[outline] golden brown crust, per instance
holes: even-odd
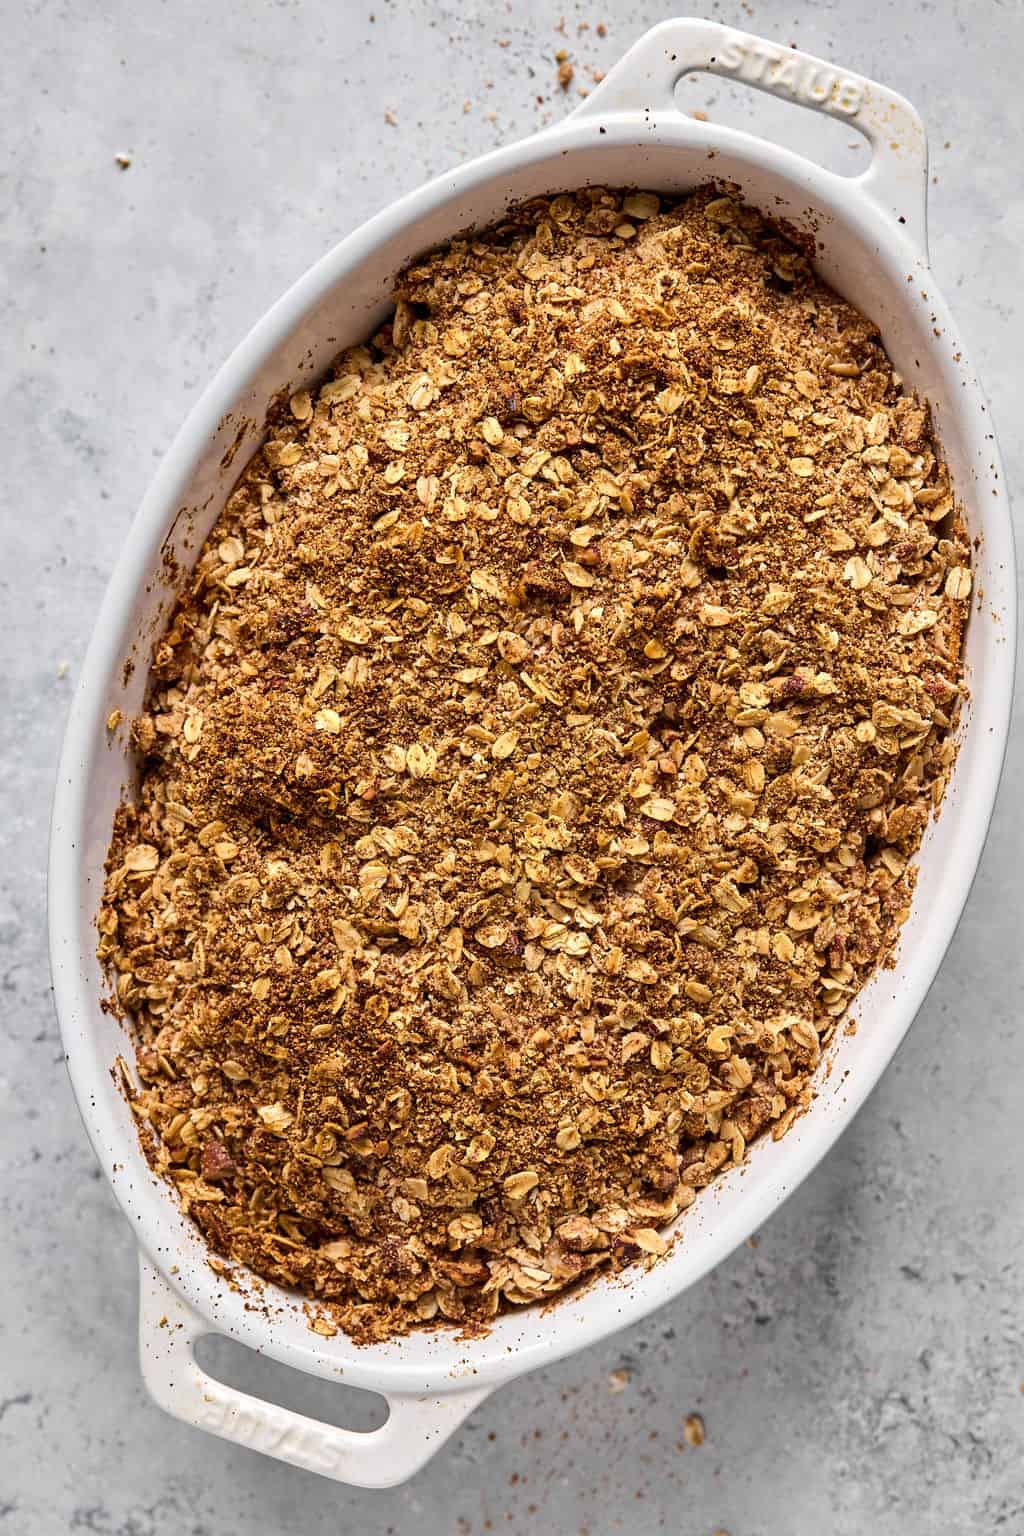
[[[120,811],[110,855],[100,948],[138,1033],[139,1113],[157,1132],[157,1160],[216,1249],[321,1301],[355,1338],[376,1339],[434,1319],[480,1324],[501,1306],[553,1295],[597,1265],[664,1251],[663,1226],[766,1127],[779,1136],[807,1103],[822,1047],[865,978],[888,958],[911,897],[909,858],[946,783],[970,578],[965,542],[924,403],[902,394],[873,325],[816,280],[804,257],[757,214],[710,188],[664,210],[655,195],[594,190],[527,204],[498,227],[427,256],[402,276],[393,325],[343,357],[318,394],[298,393],[219,519],[155,657],[149,709],[133,729],[146,760],[139,803]]]

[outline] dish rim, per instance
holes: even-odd
[[[733,1200],[719,1216],[695,1266],[680,1262],[685,1246],[628,1282],[598,1281],[579,1297],[574,1318],[572,1297],[560,1301],[551,1327],[515,1353],[503,1342],[490,1352],[464,1343],[446,1329],[437,1362],[426,1368],[402,1359],[402,1340],[357,1348],[349,1341],[291,1338],[291,1328],[270,1326],[208,1273],[199,1274],[183,1243],[168,1242],[169,1223],[185,1221],[162,1180],[131,1178],[132,1158],[124,1156],[125,1177],[110,1170],[111,1153],[124,1152],[124,1133],[95,1089],[97,1076],[111,1068],[88,1050],[86,1016],[100,1005],[83,980],[78,959],[94,936],[79,901],[86,850],[83,841],[91,756],[103,734],[109,680],[123,665],[122,629],[140,586],[159,570],[161,550],[182,506],[183,492],[217,425],[244,394],[247,382],[318,302],[402,228],[524,167],[571,162],[577,150],[667,147],[700,155],[712,146],[785,183],[834,216],[838,232],[853,223],[878,242],[879,257],[928,279],[929,306],[942,333],[939,362],[961,349],[947,308],[921,253],[891,218],[887,222],[855,178],[840,178],[765,140],[667,115],[611,110],[597,145],[597,117],[584,116],[490,153],[413,191],[376,215],[328,252],[262,317],[225,362],[189,413],[141,503],[103,600],[70,711],[58,774],[50,843],[49,920],[54,994],[75,1095],[94,1149],[141,1246],[175,1290],[217,1330],[297,1368],[394,1395],[497,1384],[575,1351],[646,1315],[694,1284],[771,1215],[826,1154],[874,1087],[917,1013],[956,928],[982,853],[1006,745],[1013,688],[1015,623],[1013,541],[1005,483],[980,388],[962,360],[960,421],[972,447],[984,442],[993,467],[992,496],[974,507],[976,525],[1006,577],[1000,608],[1004,643],[989,654],[983,696],[974,699],[967,731],[990,734],[985,770],[957,811],[963,862],[934,901],[934,933],[909,966],[901,967],[901,994],[847,1089],[843,1111],[815,1123],[813,1109],[785,1139],[785,1170],[774,1179],[771,1198]],[[565,186],[553,177],[549,191]]]

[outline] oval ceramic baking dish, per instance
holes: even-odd
[[[914,1017],[952,936],[982,850],[1001,767],[1012,691],[1014,616],[1012,538],[1005,490],[985,404],[928,269],[925,232],[926,146],[920,119],[909,103],[883,87],[794,51],[704,21],[675,19],[648,32],[565,123],[445,175],[379,214],[322,260],[259,323],[217,375],[176,438],[139,512],[110,585],[71,710],[55,799],[50,864],[51,953],[55,994],[73,1086],[97,1154],[141,1245],[141,1360],[149,1391],[168,1412],[212,1432],[352,1484],[386,1487],[412,1475],[484,1396],[502,1383],[635,1321],[689,1287],[764,1221],[828,1150],[877,1080]],[[112,1080],[111,1065],[126,1045],[121,1027],[99,1007],[104,984],[95,959],[94,924],[113,812],[132,771],[124,728],[112,740],[104,726],[113,709],[129,718],[142,704],[150,646],[174,594],[175,570],[192,559],[259,439],[268,404],[279,391],[318,378],[341,349],[371,333],[386,313],[394,275],[410,258],[471,225],[492,222],[516,199],[594,183],[683,191],[712,178],[734,182],[750,202],[816,235],[821,276],[877,322],[895,366],[930,402],[976,547],[976,604],[966,643],[970,691],[961,722],[959,756],[941,818],[928,831],[920,853],[919,889],[894,972],[877,974],[858,1000],[859,1031],[841,1038],[813,1108],[782,1141],[756,1143],[746,1166],[721,1177],[686,1216],[683,1239],[662,1263],[615,1280],[605,1278],[550,1310],[527,1309],[501,1316],[486,1337],[465,1341],[448,1332],[425,1333],[365,1348],[312,1333],[295,1298],[268,1286],[259,1307],[210,1271],[204,1242],[144,1162],[129,1108]],[[846,121],[868,139],[873,157],[865,174],[844,178],[748,134],[692,120],[674,105],[675,84],[693,69],[731,76]],[[391,1413],[384,1427],[364,1435],[319,1424],[226,1387],[201,1370],[193,1353],[197,1337],[221,1331],[296,1368],[386,1395]]]

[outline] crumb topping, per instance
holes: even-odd
[[[320,1302],[317,1330],[373,1341],[434,1321],[482,1328],[500,1308],[550,1297],[599,1266],[652,1261],[670,1246],[664,1227],[763,1130],[780,1137],[809,1102],[820,1054],[861,985],[889,957],[912,896],[914,850],[947,782],[971,577],[966,539],[925,403],[902,389],[872,323],[820,282],[802,250],[754,210],[711,187],[678,201],[595,188],[538,200],[416,262],[399,280],[393,322],[339,359],[327,383],[294,395],[219,517],[154,655],[147,711],[132,726],[143,769],[138,799],[117,814],[98,947],[136,1036],[136,1114],[150,1132],[151,1156],[216,1250]]]

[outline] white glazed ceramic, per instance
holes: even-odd
[[[51,955],[55,994],[72,1081],[96,1153],[139,1240],[142,1256],[141,1345],[144,1377],[156,1401],[180,1419],[347,1483],[385,1487],[411,1476],[485,1395],[505,1381],[591,1343],[681,1294],[767,1218],[825,1154],[874,1085],[915,1015],[954,931],[982,850],[1001,766],[1011,701],[1015,618],[1012,540],[1004,483],[984,401],[927,267],[925,215],[927,156],[922,125],[909,103],[883,87],[803,55],[701,20],[674,20],[649,31],[566,122],[438,178],[371,220],[317,264],[260,322],[219,372],[176,438],[138,514],[109,587],[71,710],[54,806],[50,874]],[[875,977],[857,1001],[858,1033],[840,1041],[814,1107],[780,1143],[756,1143],[747,1165],[720,1178],[685,1217],[682,1240],[662,1263],[616,1280],[604,1279],[549,1311],[526,1309],[501,1317],[488,1336],[467,1342],[440,1331],[364,1348],[311,1333],[295,1298],[270,1286],[259,1310],[212,1274],[203,1242],[142,1158],[131,1115],[110,1074],[111,1062],[127,1046],[121,1027],[98,1007],[104,984],[94,956],[94,922],[112,814],[132,771],[123,728],[112,742],[103,724],[115,706],[128,718],[141,707],[149,649],[175,591],[169,554],[188,565],[258,441],[266,407],[279,390],[318,379],[340,348],[366,337],[386,315],[393,276],[410,258],[468,226],[493,221],[517,198],[595,183],[683,191],[711,178],[736,182],[749,201],[817,235],[821,276],[878,322],[888,351],[908,382],[929,397],[977,549],[974,611],[966,643],[971,695],[963,714],[959,757],[943,813],[922,844],[918,896],[902,937],[897,969]],[[866,137],[874,154],[865,174],[844,178],[746,133],[695,121],[676,108],[673,91],[682,73],[696,69],[732,76],[846,121]],[[226,1387],[199,1369],[192,1348],[197,1336],[224,1333],[293,1367],[384,1394],[391,1408],[385,1427],[363,1434],[319,1424]]]

